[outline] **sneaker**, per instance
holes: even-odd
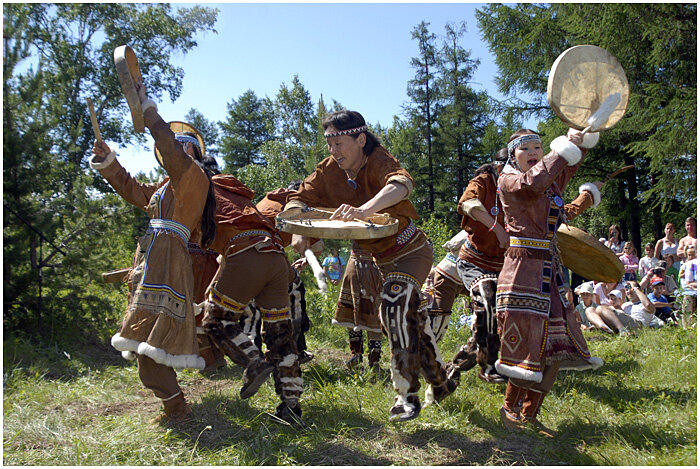
[[[309,362],[314,359],[314,354],[311,353],[305,350],[299,353],[299,365],[304,364]]]
[[[260,387],[267,379],[275,367],[271,364],[261,359],[257,359],[249,364],[245,370],[243,376],[243,385],[240,391],[240,395],[241,399],[246,399],[254,395]]]

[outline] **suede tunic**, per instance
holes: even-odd
[[[531,248],[509,247],[498,279],[497,294],[497,315],[501,340],[500,360],[496,367],[500,374],[539,382],[544,367],[551,358],[561,362],[561,369],[583,369],[595,366],[575,317],[574,307],[567,302],[560,272],[560,264],[556,243],[556,230],[563,221],[564,213],[569,221],[593,204],[591,193],[584,192],[572,203],[559,208],[554,202],[580,165],[569,166],[564,158],[552,151],[524,174],[507,166],[499,179],[500,195],[512,244],[513,237],[550,240],[550,250],[536,250]]]

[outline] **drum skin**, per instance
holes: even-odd
[[[602,131],[612,128],[625,114],[629,98],[629,84],[623,68],[614,56],[604,49],[590,45],[581,45],[566,49],[555,61],[550,71],[547,90],[548,101],[555,114],[567,125],[578,130],[584,130],[588,125],[587,120],[601,105],[607,97],[615,93],[620,93],[620,102],[604,124],[596,129]]]
[[[558,247],[560,251],[562,262],[567,268],[588,280],[611,283],[620,281],[624,274],[624,267],[615,253],[592,236],[581,229],[571,226],[561,225],[557,232]]]
[[[282,211],[276,218],[277,228],[284,232],[323,239],[377,239],[395,235],[398,231],[398,220],[386,214],[376,214],[368,218],[367,222],[357,221],[351,221],[329,220],[328,210],[332,213],[333,209],[318,209],[324,211],[303,211],[297,208]]]

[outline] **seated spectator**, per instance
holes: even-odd
[[[623,249],[623,253],[620,257],[620,260],[624,266],[625,272],[623,279],[626,281],[637,280],[636,275],[639,265],[639,261],[636,250],[632,244],[633,243],[629,242],[625,242]]]
[[[621,238],[621,227],[617,224],[610,225],[608,237],[604,244],[619,256],[623,255],[623,247],[624,243]]]
[[[614,282],[610,283],[598,282],[600,283],[596,283],[594,291],[596,296],[595,302],[599,305],[610,305],[609,295],[612,290],[618,289],[618,290],[623,288],[622,284]]]
[[[679,257],[677,255],[678,242],[674,235],[675,233],[675,225],[672,223],[667,223],[664,230],[665,234],[664,238],[658,240],[656,243],[654,255],[657,259],[662,259],[667,255],[671,255],[671,261],[668,265],[670,266],[674,263],[679,261]],[[680,265],[678,264],[676,271]]]
[[[647,295],[648,299],[652,302],[656,310],[654,314],[665,323],[670,322],[678,322],[672,309],[672,305],[663,293],[665,292],[665,287],[664,280],[660,277],[651,277],[650,283],[652,292]]]
[[[623,314],[618,316],[623,323],[630,331],[641,327],[661,327],[664,323],[654,315],[655,308],[649,299],[642,291],[637,282],[632,281],[625,284],[625,292],[628,301],[621,305]]]
[[[576,293],[579,297],[580,301],[576,308],[581,321],[581,328],[585,330],[597,328],[602,330],[607,333],[612,334],[624,327],[622,323],[617,318],[615,314],[609,308],[601,309],[594,301],[595,296],[594,291],[594,282],[585,282],[576,289]]]
[[[681,270],[682,275],[680,280],[683,299],[682,306],[681,323],[684,328],[691,327],[691,322],[697,311],[697,268],[696,247],[692,245],[687,245],[684,252],[685,261],[682,265]]]
[[[688,246],[693,246],[697,249],[697,223],[695,217],[688,217],[685,222],[685,227],[687,235],[680,240],[678,246],[677,255],[682,258]]]
[[[649,271],[658,265],[659,259],[653,257],[654,247],[653,243],[647,243],[645,246],[645,256],[639,260],[638,277],[640,279],[644,277]]]

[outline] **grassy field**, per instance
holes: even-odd
[[[38,350],[22,342],[6,338],[4,345],[3,392],[3,464],[8,465],[562,465],[697,465],[697,331],[674,328],[641,331],[630,337],[613,337],[598,333],[585,333],[593,355],[603,358],[605,366],[595,371],[561,373],[543,407],[541,421],[558,432],[556,439],[546,439],[530,431],[513,435],[502,427],[498,414],[504,388],[479,381],[474,370],[463,374],[459,390],[440,404],[423,409],[418,419],[403,423],[388,423],[388,411],[395,397],[388,376],[388,346],[384,343],[381,372],[376,378],[368,369],[353,373],[345,369],[344,362],[349,356],[346,330],[330,325],[332,301],[312,292],[308,305],[314,326],[306,339],[317,358],[302,367],[306,388],[301,400],[307,429],[300,430],[276,423],[269,417],[278,402],[270,381],[248,401],[238,399],[242,370],[233,364],[209,378],[189,370],[178,374],[195,416],[193,421],[176,428],[151,423],[161,403],[141,386],[135,367],[108,346],[99,344],[79,350]],[[444,358],[450,358],[469,337],[468,329],[451,327],[440,346]]]

